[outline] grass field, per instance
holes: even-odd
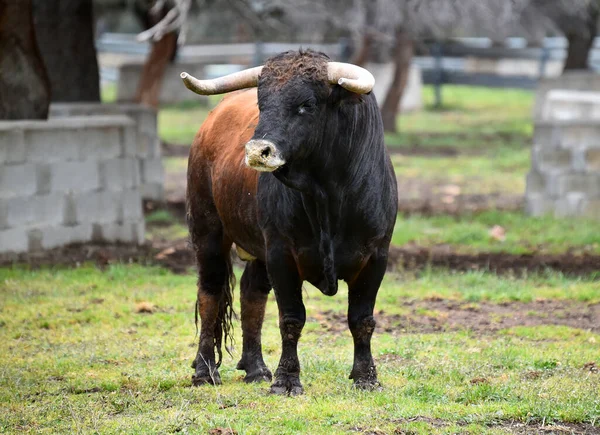
[[[398,118],[399,135],[386,135],[386,143],[392,147],[453,147],[472,152],[486,152],[495,148],[520,148],[528,145],[533,130],[532,119],[533,92],[510,89],[496,89],[454,85],[446,85],[442,87],[443,101],[443,108],[433,109],[433,86],[423,86],[423,99],[426,110],[402,115]]]
[[[330,299],[309,286],[305,293],[308,320],[299,348],[305,395],[297,398],[275,397],[267,394],[267,385],[245,385],[241,373],[233,369],[237,360],[226,356],[221,371],[223,386],[190,388],[190,364],[195,352],[193,313],[195,276],[174,275],[161,269],[129,265],[113,265],[103,272],[91,266],[69,269],[30,271],[18,268],[0,270],[0,433],[236,433],[241,434],[414,433],[542,433],[542,425],[600,431],[600,337],[598,325],[578,324],[578,316],[599,319],[600,285],[589,278],[569,279],[557,274],[535,275],[525,279],[503,278],[481,272],[461,274],[431,270],[419,275],[387,275],[377,306],[378,327],[372,344],[384,390],[370,393],[354,390],[347,378],[351,367],[351,338],[345,325],[346,291]],[[275,302],[270,298],[263,342],[267,365],[274,370],[280,349]],[[152,314],[135,313],[138,302],[149,302],[155,307]],[[241,334],[236,321],[237,342],[233,354],[239,359]]]
[[[487,211],[480,214],[456,216],[441,215],[437,216],[399,216],[395,228],[392,243],[399,246],[409,243],[415,243],[421,246],[450,245],[460,252],[468,253],[483,252],[505,252],[514,254],[535,253],[559,253],[568,251],[574,254],[585,252],[600,254],[600,235],[597,230],[597,221],[581,219],[559,219],[551,217],[531,218],[520,212]],[[505,229],[505,241],[491,236],[490,231],[497,225]]]
[[[462,194],[489,194],[498,193],[523,195],[525,191],[525,177],[530,167],[530,149],[525,147],[519,149],[503,148],[497,148],[485,153],[477,154],[461,154],[454,156],[431,156],[407,155],[396,153],[391,156],[397,177],[401,180],[401,185],[414,182],[427,183],[437,186],[452,185],[459,187]]]
[[[427,248],[443,245],[451,247],[457,253],[472,254],[483,252],[503,252],[509,254],[558,254],[568,252],[573,255],[586,253],[593,254],[600,254],[600,234],[595,221],[581,219],[571,220],[548,217],[534,218],[528,217],[519,212],[486,211],[478,214],[455,216],[445,215],[431,216],[411,215],[398,217],[393,236],[392,243],[400,247],[414,245]],[[185,222],[166,211],[159,211],[147,216],[147,237],[151,240],[175,240],[187,238],[188,230]],[[490,233],[494,226],[501,226],[505,231],[505,240],[493,237]]]
[[[581,433],[600,434],[600,283],[597,276],[570,277],[554,272],[499,276],[485,271],[459,272],[440,269],[387,273],[375,308],[378,326],[372,342],[383,390],[369,393],[353,389],[348,377],[352,362],[352,341],[346,325],[347,291],[343,285],[335,298],[326,297],[307,284],[304,294],[308,318],[299,347],[305,395],[294,398],[269,396],[268,385],[245,385],[235,366],[241,352],[241,333],[237,319],[233,357],[226,355],[220,370],[223,386],[190,388],[191,365],[196,349],[194,318],[195,272],[178,276],[162,268],[110,263],[104,270],[85,264],[78,267],[29,270],[24,266],[0,268],[0,433],[63,433],[332,434],[484,434]],[[449,185],[465,194],[522,194],[529,161],[531,92],[444,86],[445,108],[404,115],[399,119],[401,134],[385,136],[401,183],[416,180],[438,188]],[[595,222],[525,217],[519,212],[490,211],[449,216],[399,215],[392,243],[401,246],[449,246],[458,252],[557,253],[600,253],[600,240]],[[159,114],[160,136],[169,143],[187,146],[210,108],[196,103],[164,107]],[[183,239],[188,232],[182,222],[163,209],[146,216],[151,240]],[[263,338],[265,361],[272,371],[277,365],[280,349],[276,302],[271,294]],[[185,171],[185,158],[168,158],[166,171]],[[507,230],[504,242],[490,236],[489,230],[497,224]],[[432,103],[432,88],[424,89],[425,104]],[[140,302],[150,313],[139,312]]]

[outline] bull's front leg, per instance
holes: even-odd
[[[299,378],[300,372],[300,365],[297,352],[297,346],[306,318],[305,308],[302,299],[302,282],[299,276],[295,262],[291,254],[281,246],[275,247],[271,245],[267,254],[267,266],[270,280],[275,292],[279,311],[279,325],[282,341],[282,352],[278,367],[275,373],[275,379],[269,391],[274,394],[295,396],[303,393],[303,388]]]
[[[371,352],[371,340],[376,324],[373,314],[377,293],[386,270],[387,262],[387,250],[384,255],[376,255],[372,256],[356,278],[349,285],[348,324],[354,341],[354,362],[350,377],[357,388],[372,390],[380,387],[377,377],[376,369]]]

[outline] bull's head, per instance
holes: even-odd
[[[328,111],[344,97],[343,93],[355,96],[368,93],[373,89],[374,77],[363,68],[348,63],[329,62],[326,56],[312,51],[283,53],[271,59],[263,66],[249,69],[223,77],[211,80],[199,80],[185,73],[180,74],[187,88],[201,95],[209,95],[229,92],[245,88],[258,87],[259,122],[253,137],[245,146],[245,161],[248,166],[258,171],[271,172],[283,167],[287,163],[300,160],[310,154],[313,148],[322,140]]]

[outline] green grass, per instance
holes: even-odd
[[[423,95],[427,110],[402,115],[398,118],[399,134],[386,134],[386,143],[391,149],[400,151],[410,149],[411,153],[407,155],[393,154],[394,169],[401,182],[408,181],[415,191],[409,197],[421,195],[418,184],[428,183],[436,186],[450,184],[460,187],[463,194],[523,194],[525,189],[525,177],[530,167],[530,150],[532,130],[531,114],[533,102],[533,93],[526,91],[457,86],[443,86],[445,108],[438,110],[432,109],[433,97],[433,88],[425,85]],[[420,150],[426,155],[413,155]],[[442,154],[435,154],[436,150]]]
[[[168,210],[164,209],[160,209],[150,213],[145,216],[145,220],[146,224],[164,225],[168,225],[172,224],[176,222],[176,217]]]
[[[460,187],[460,194],[489,194],[493,193],[514,194],[524,194],[525,188],[525,177],[530,168],[530,150],[526,148],[516,149],[501,148],[491,150],[485,154],[476,155],[468,154],[461,154],[454,157],[447,157],[433,156],[427,157],[396,154],[391,155],[396,174],[400,181],[401,187],[403,182],[419,182],[416,184],[430,183],[436,185],[446,185],[450,184]]]
[[[183,173],[187,173],[188,157],[168,157],[163,159],[164,168],[166,172]]]
[[[600,234],[595,221],[582,219],[560,219],[552,217],[528,217],[519,212],[488,211],[476,214],[465,214],[458,216],[442,215],[430,216],[414,215],[398,217],[393,234],[392,244],[399,247],[409,247],[415,245],[427,248],[446,246],[459,253],[472,254],[483,252],[500,252],[517,255],[526,254],[563,254],[567,252],[576,255],[586,253],[600,255]],[[184,221],[164,211],[159,211],[147,216],[147,238],[151,240],[180,240],[188,237],[188,230]],[[490,235],[490,231],[497,224],[505,229],[506,237],[503,241],[498,240]]]
[[[116,83],[106,83],[101,86],[100,92],[101,94],[101,101],[104,103],[115,103],[117,96],[117,88]]]
[[[158,128],[160,138],[166,142],[172,144],[189,146],[192,142],[198,130],[208,115],[209,111],[221,100],[222,96],[213,96],[207,101],[189,102],[167,105],[162,106],[159,112],[158,119]]]
[[[161,269],[129,265],[111,265],[104,273],[92,267],[31,271],[21,268],[0,269],[0,433],[205,433],[214,428],[232,428],[239,434],[265,434],[392,433],[399,429],[415,433],[506,433],[501,424],[514,420],[531,423],[576,422],[599,425],[600,419],[600,376],[585,369],[586,362],[600,362],[600,335],[562,326],[512,329],[481,335],[468,331],[406,334],[396,331],[375,334],[373,348],[384,390],[370,393],[353,390],[347,377],[351,367],[352,351],[351,338],[344,325],[331,324],[341,332],[327,332],[319,314],[329,310],[344,314],[347,293],[343,286],[337,296],[329,299],[308,285],[305,293],[308,321],[299,349],[306,395],[294,399],[268,396],[265,385],[245,385],[234,368],[236,360],[226,355],[221,370],[224,386],[190,388],[190,364],[195,352],[193,316],[195,276],[174,275]],[[600,298],[600,288],[592,280],[571,280],[555,274],[508,281],[483,273],[456,274],[429,271],[421,276],[387,277],[376,309],[391,313],[401,312],[404,302],[436,295],[466,301],[473,299],[469,289],[485,291],[491,301],[513,300],[515,287],[523,294],[516,299],[527,299],[526,295],[593,301]],[[280,346],[275,303],[271,295],[263,339],[266,364],[275,369]],[[136,302],[150,302],[157,307],[153,314],[135,314]],[[239,358],[241,334],[236,321],[235,357]]]
[[[597,230],[597,222],[592,220],[578,219],[561,219],[550,217],[528,217],[519,212],[509,212],[489,211],[474,215],[450,216],[446,215],[427,217],[417,215],[399,217],[394,230],[392,243],[399,246],[409,243],[415,243],[422,246],[449,245],[461,252],[467,253],[484,252],[504,252],[516,254],[533,253],[559,253],[568,251],[574,254],[581,252],[600,253],[600,235]],[[500,241],[491,237],[489,232],[495,224],[503,227],[506,232],[506,240]]]
[[[460,272],[427,269],[417,276],[405,275],[399,276],[389,275],[386,280],[386,290],[382,290],[379,301],[391,307],[392,311],[397,311],[404,300],[410,299],[419,300],[429,300],[440,298],[447,300],[464,301],[476,303],[482,302],[503,303],[511,301],[530,302],[537,300],[573,300],[583,302],[596,303],[600,302],[600,284],[597,277],[577,278],[570,278],[555,272],[549,272],[542,274],[533,274],[526,277],[500,276],[482,271]]]
[[[423,97],[426,110],[401,115],[398,119],[398,135],[390,134],[386,135],[386,143],[391,146],[404,147],[408,146],[451,147],[473,152],[484,152],[495,147],[507,147],[516,148],[528,145],[532,132],[532,119],[533,93],[529,91],[502,89],[494,89],[468,86],[446,85],[443,89],[443,109],[436,109],[432,107],[434,99],[432,86],[423,86]]]

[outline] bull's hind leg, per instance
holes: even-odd
[[[241,294],[241,316],[243,335],[243,349],[242,356],[237,365],[238,370],[246,370],[245,382],[271,381],[272,375],[263,360],[261,341],[261,333],[267,300],[271,287],[265,264],[257,259],[247,263],[240,282]]]
[[[387,255],[373,256],[355,279],[349,283],[349,295],[348,322],[354,343],[354,361],[350,379],[353,379],[356,387],[364,389],[374,389],[379,387],[376,370],[371,351],[371,340],[376,324],[373,314],[377,293],[386,270],[387,262]]]
[[[231,263],[229,254],[232,243],[225,238],[219,224],[212,220],[215,227],[209,232],[201,226],[196,226],[190,221],[193,247],[196,253],[199,275],[198,279],[197,314],[200,318],[201,324],[198,352],[192,366],[195,370],[192,380],[193,385],[212,384],[220,384],[221,380],[218,369],[221,359],[221,346],[223,339],[227,340],[230,334],[232,310],[231,305],[232,298],[233,276]],[[215,349],[218,355],[218,361],[215,357]]]

